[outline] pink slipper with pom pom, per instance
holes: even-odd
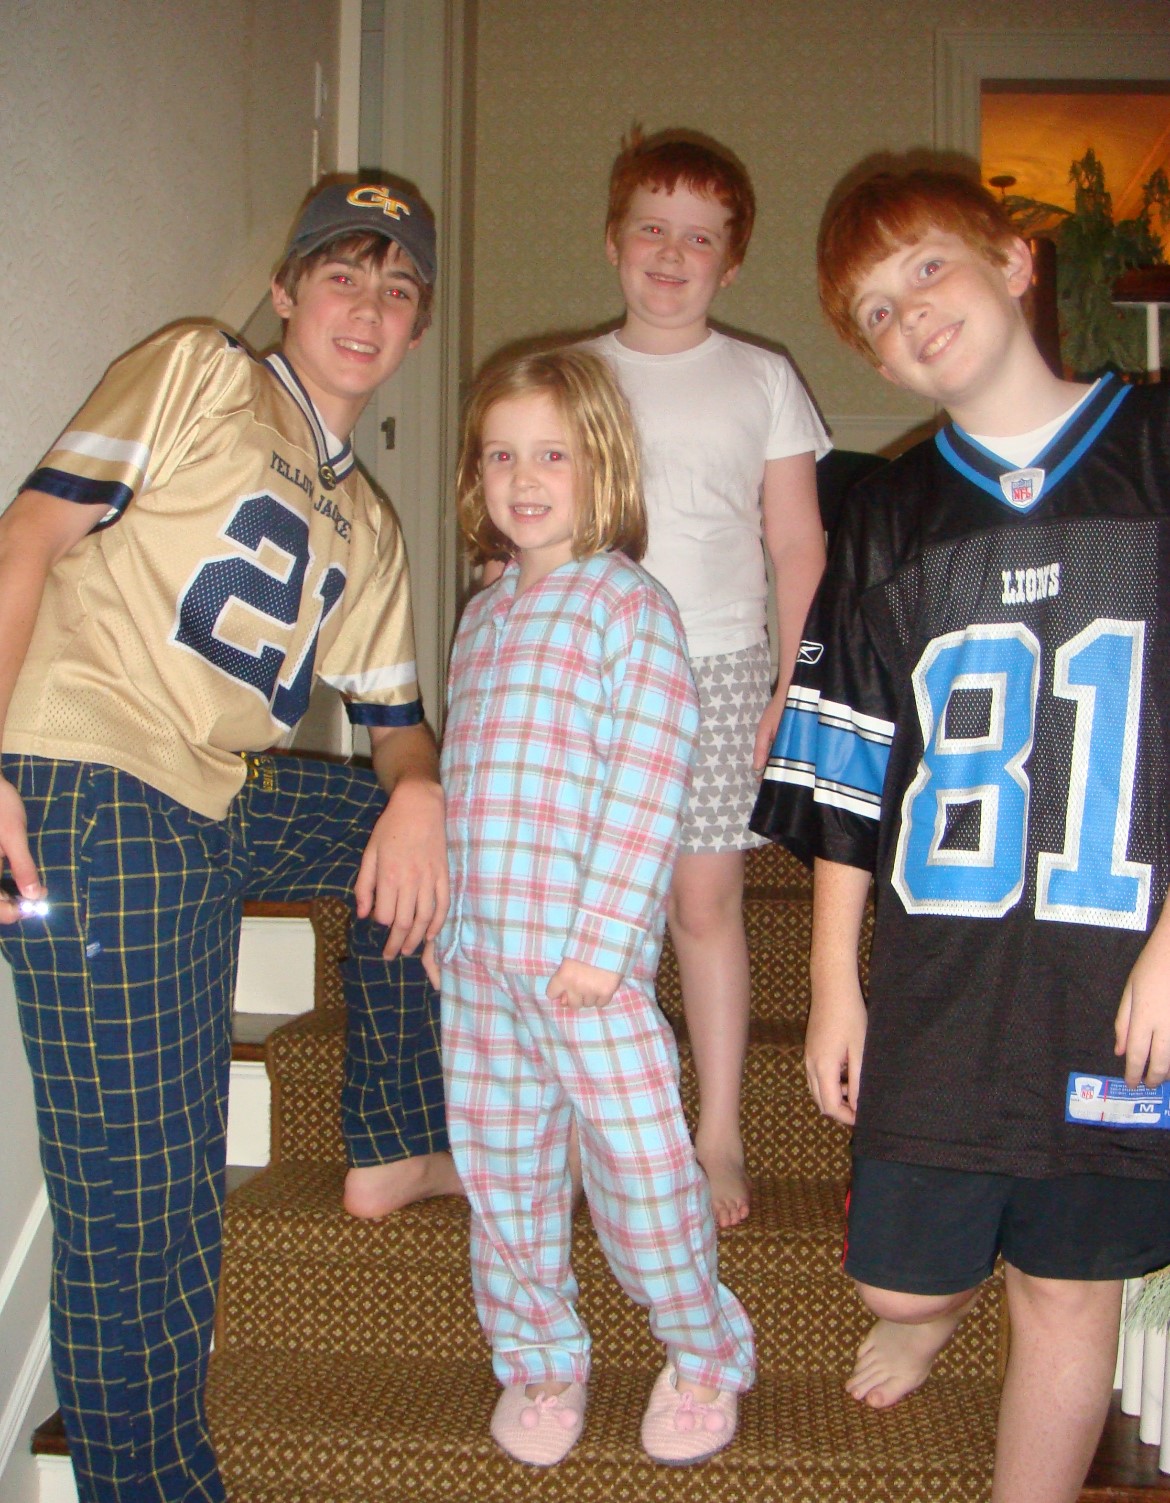
[[[654,1460],[667,1465],[689,1465],[703,1460],[727,1446],[735,1436],[738,1416],[738,1394],[721,1390],[710,1403],[698,1403],[692,1393],[679,1391],[676,1385],[677,1374],[673,1364],[668,1362],[657,1378],[643,1418],[641,1437],[643,1449]]]
[[[491,1422],[491,1435],[498,1445],[514,1459],[533,1466],[551,1466],[561,1461],[573,1447],[582,1432],[587,1394],[586,1384],[571,1383],[564,1392],[556,1396],[539,1395],[531,1400],[525,1394],[525,1383],[505,1387],[496,1405]]]

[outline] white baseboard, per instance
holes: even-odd
[[[0,1276],[0,1384],[5,1399],[0,1414],[0,1473],[2,1477],[15,1448],[27,1433],[30,1403],[45,1371],[49,1352],[47,1290],[51,1243],[51,1226],[47,1194],[42,1185],[36,1192],[16,1242]]]
[[[46,1304],[32,1340],[26,1350],[0,1419],[0,1473],[1,1475],[16,1446],[26,1442],[32,1426],[48,1416],[33,1416],[30,1411],[33,1398],[49,1365],[50,1355],[49,1328],[49,1312]]]

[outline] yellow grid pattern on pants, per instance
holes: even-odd
[[[494,1373],[503,1384],[549,1380],[588,1382],[591,1339],[575,1308],[577,1287],[570,1265],[571,1188],[567,1160],[571,1124],[578,1127],[584,1185],[595,1229],[610,1267],[630,1299],[649,1309],[651,1328],[687,1380],[732,1391],[747,1391],[754,1381],[754,1341],[747,1315],[734,1295],[718,1282],[717,1240],[708,1187],[694,1154],[679,1097],[677,1048],[648,984],[624,982],[606,1007],[578,1009],[548,1000],[537,978],[499,974],[458,952],[444,961],[442,1017],[448,1122],[453,1155],[471,1205],[472,1282],[480,1321],[492,1347]]]
[[[370,772],[290,759],[249,759],[253,775],[223,822],[202,817],[122,771],[103,766],[6,756],[2,767],[25,799],[33,850],[53,905],[47,920],[25,920],[1,936],[14,976],[35,1095],[54,1229],[51,1328],[54,1369],[82,1503],[224,1503],[203,1407],[203,1387],[218,1283],[231,1008],[242,898],[348,896],[367,835],[385,800]],[[435,1000],[416,963],[390,966],[379,957],[385,930],[359,925],[345,983],[354,1010],[395,1013],[388,1040],[350,1066],[347,1088],[365,1110],[380,1104],[387,1121],[371,1121],[362,1148],[369,1155],[380,1135],[387,1159],[445,1147]],[[358,1016],[354,1029],[373,1033],[378,1021]]]

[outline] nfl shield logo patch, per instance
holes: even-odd
[[[1021,511],[1030,509],[1039,499],[1045,478],[1045,471],[1039,468],[1029,467],[1004,473],[1000,477],[1000,486],[1005,498],[1010,505]]]

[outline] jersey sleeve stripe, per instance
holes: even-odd
[[[347,702],[345,708],[349,719],[353,724],[377,727],[381,726],[394,727],[417,725],[424,719],[421,701],[415,700],[408,704],[390,706],[375,704]]]
[[[106,480],[98,480],[48,467],[40,467],[29,476],[22,489],[36,490],[74,503],[105,506],[110,514],[120,515],[133,497],[134,491],[124,483]]]
[[[63,435],[54,446],[54,453],[68,452],[81,456],[131,466],[145,476],[149,464],[150,452],[147,445],[136,441],[112,438],[102,434],[80,430],[70,430]]]
[[[827,723],[822,718],[817,739],[816,754],[817,797],[819,801],[839,803],[842,798],[856,797],[871,808],[872,818],[876,816],[889,759],[889,744],[876,742],[853,730],[846,730]]]
[[[415,684],[417,677],[417,664],[413,661],[367,670],[353,674],[320,674],[321,678],[342,693],[361,699]]]
[[[797,686],[790,690],[786,708],[764,777],[769,781],[813,790],[816,801],[874,820],[878,818],[894,728],[892,722],[860,714],[846,705],[822,699],[818,692]]]
[[[881,809],[880,794],[870,795],[859,789],[834,784],[818,777],[815,786],[814,799],[817,804],[839,809],[876,822],[880,819]]]

